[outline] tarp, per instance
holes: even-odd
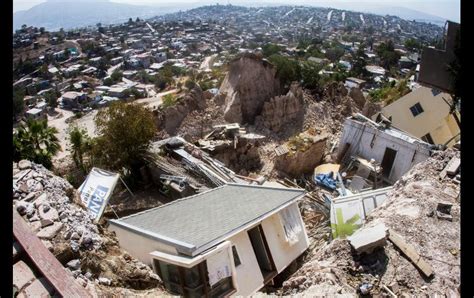
[[[326,174],[319,174],[314,176],[314,180],[316,184],[324,186],[332,190],[334,190],[337,188],[336,184],[336,180],[333,179],[333,172],[330,172]]]
[[[206,260],[209,280],[209,283],[211,287],[218,282],[223,279],[232,276],[231,269],[229,253],[229,249],[227,248],[211,256]]]
[[[340,168],[340,164],[336,164],[328,163],[326,164],[322,164],[318,166],[314,169],[314,176],[316,176],[319,174],[327,174],[331,172],[333,172],[333,179],[337,179],[337,173],[338,173]]]
[[[279,212],[281,222],[283,226],[286,240],[291,246],[298,242],[298,235],[302,230],[300,223],[298,214],[299,210],[295,204],[284,209]]]
[[[330,218],[333,238],[349,236],[353,234],[356,230],[360,228],[363,222],[373,209],[381,205],[385,200],[387,196],[387,192],[393,189],[393,187],[388,187],[345,196],[341,196],[333,199],[331,203]]]
[[[88,210],[94,217],[94,221],[98,222],[115,187],[119,178],[119,174],[110,172],[96,168],[92,168],[92,169],[84,182],[79,188],[80,195],[82,203],[86,206]]]

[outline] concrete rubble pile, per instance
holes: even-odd
[[[278,294],[301,294],[307,296],[327,296],[365,294],[389,296],[393,294],[398,295],[421,296],[438,294],[453,297],[459,296],[460,280],[460,186],[457,180],[459,169],[448,175],[440,175],[452,159],[460,158],[460,151],[449,149],[445,151],[435,151],[429,159],[416,165],[396,183],[383,204],[374,210],[367,218],[363,226],[351,236],[346,239],[335,239],[314,250],[310,259],[284,283]]]
[[[143,289],[156,288],[159,283],[159,279],[150,268],[138,261],[133,259],[121,250],[114,235],[107,231],[102,224],[95,224],[92,217],[85,208],[78,204],[80,199],[76,190],[65,180],[57,176],[42,166],[23,159],[17,163],[13,163],[13,201],[14,207],[25,220],[43,243],[69,271],[83,287],[103,285],[107,286],[131,288],[139,290]]]

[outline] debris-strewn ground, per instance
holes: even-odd
[[[313,252],[314,256],[283,284],[280,294],[302,294],[306,296],[322,296],[355,295],[363,282],[373,284],[371,294],[389,295],[383,286],[387,287],[397,295],[405,294],[417,296],[439,294],[459,296],[460,276],[460,205],[459,196],[460,186],[448,177],[441,180],[439,174],[453,156],[460,157],[460,152],[450,149],[443,152],[435,152],[431,158],[415,166],[394,185],[394,189],[383,204],[371,213],[364,226],[373,226],[378,223],[383,223],[390,229],[401,235],[407,243],[413,246],[422,257],[433,269],[434,275],[431,279],[427,278],[388,240],[385,247],[379,249],[368,255],[357,256],[348,240],[336,239]],[[452,221],[436,217],[436,209],[439,202],[446,202],[453,205],[451,211]]]
[[[131,293],[139,293],[143,290],[153,290],[153,294],[164,294],[159,278],[149,267],[133,258],[121,249],[115,236],[106,230],[103,224],[95,224],[86,210],[77,203],[79,198],[76,190],[65,180],[56,176],[42,166],[24,160],[13,164],[14,192],[13,196],[15,209],[21,214],[45,245],[71,273],[82,286],[89,288],[99,285],[96,290],[99,295],[113,292],[117,294],[116,287],[125,289],[119,291],[124,294]]]

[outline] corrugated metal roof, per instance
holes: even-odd
[[[110,220],[111,224],[119,226],[124,226],[130,230],[134,230],[139,233],[146,234],[155,238],[163,238],[167,244],[171,245],[175,242],[175,247],[182,247],[182,244],[194,251],[207,244],[220,239],[224,240],[225,235],[237,230],[248,224],[272,214],[272,211],[297,200],[304,194],[304,190],[288,188],[277,188],[252,185],[226,184],[226,185],[186,198],[171,202],[165,205],[116,220]]]

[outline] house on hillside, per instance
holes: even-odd
[[[174,201],[165,205],[115,220],[110,220],[110,229],[115,232],[122,247],[139,260],[151,266],[163,281],[166,288],[177,295],[215,297],[230,296],[248,296],[254,294],[266,284],[270,282],[308,248],[309,243],[304,224],[297,203],[304,195],[304,191],[299,189],[237,184],[227,184],[199,194]]]
[[[460,24],[449,21],[447,21],[445,27],[444,46],[444,50],[426,47],[423,50],[421,58],[419,78],[418,79],[419,83],[437,88],[444,91],[450,91],[452,88],[452,75],[447,67],[455,58],[456,39],[460,31]]]
[[[351,157],[362,158],[368,161],[373,160],[382,167],[382,178],[391,185],[395,182],[407,172],[416,164],[425,160],[431,156],[431,145],[401,130],[383,124],[379,124],[364,116],[358,113],[353,116],[346,118],[342,135],[340,140],[337,154],[339,163],[345,164],[348,163]]]
[[[434,88],[421,86],[382,109],[381,113],[387,118],[392,117],[391,121],[393,126],[408,132],[416,137],[420,138],[426,142],[433,144],[446,144],[449,148],[456,143],[460,138],[460,127],[458,126],[454,117],[450,112],[450,107],[447,103],[451,103],[452,99],[448,93],[442,92]],[[374,115],[373,120],[378,116]]]
[[[60,105],[67,109],[77,108],[82,101],[88,97],[85,93],[73,91],[70,91],[65,93],[59,98]]]

